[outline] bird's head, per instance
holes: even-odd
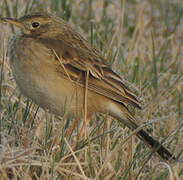
[[[54,33],[56,28],[57,29],[58,29],[56,21],[53,17],[46,13],[36,13],[32,15],[26,15],[22,17],[18,18],[5,18],[7,17],[2,18],[2,21],[4,21],[16,26],[22,30],[20,31],[24,34],[32,36],[40,36],[44,34],[45,35],[50,33],[50,32]]]

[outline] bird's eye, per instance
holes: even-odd
[[[37,22],[33,22],[32,25],[33,28],[35,28],[39,27],[40,24]]]

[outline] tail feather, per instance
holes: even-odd
[[[110,103],[107,109],[111,116],[118,120],[122,123],[127,126],[131,129],[134,130],[138,128],[139,127],[136,122],[135,118],[133,117],[129,111],[126,106],[121,103],[120,104],[113,102],[115,103]],[[137,138],[138,137],[142,140],[152,148],[165,160],[173,159],[176,160],[175,156],[173,156],[173,154],[160,143],[152,137],[145,131],[144,130],[140,130],[137,134]]]
[[[154,149],[162,158],[166,160],[170,160],[171,159],[176,160],[175,156],[173,156],[173,154],[166,148],[157,141],[150,136],[146,131],[142,130],[140,130],[137,134],[138,137],[144,141]]]

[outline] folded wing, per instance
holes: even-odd
[[[55,38],[55,40],[51,39],[46,39],[42,38],[38,39],[53,52],[56,61],[57,67],[56,71],[60,72],[66,78],[68,78],[79,85],[84,87],[85,82],[86,78],[86,73],[89,72],[89,77],[88,86],[89,90],[93,91],[104,96],[113,100],[120,103],[125,103],[133,106],[141,110],[141,103],[137,100],[135,96],[125,84],[119,76],[111,70],[109,66],[105,62],[105,61],[97,50],[79,35],[76,32],[75,36],[71,37],[64,36],[65,39],[62,39],[62,37]]]

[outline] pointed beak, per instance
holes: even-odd
[[[7,22],[20,28],[24,28],[24,26],[18,19],[12,18],[8,18],[4,17],[6,18],[1,18],[2,21]]]

